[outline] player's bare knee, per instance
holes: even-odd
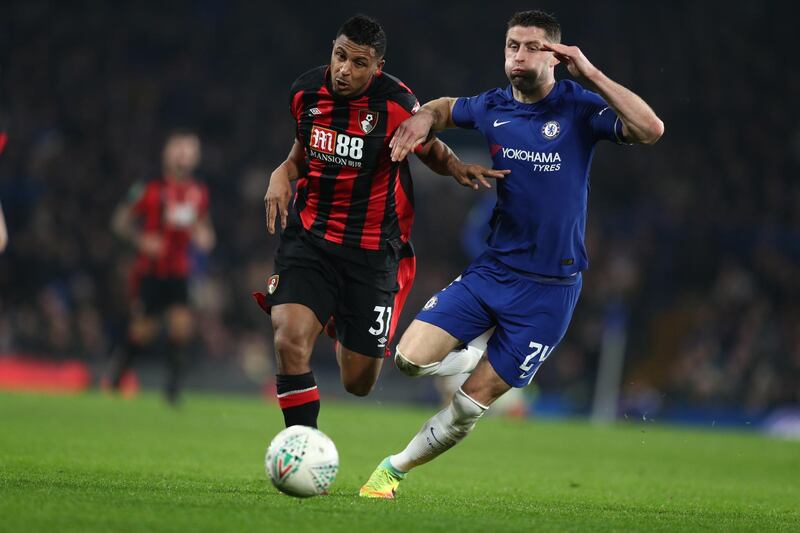
[[[374,386],[374,382],[370,382],[362,380],[354,381],[343,381],[343,385],[346,391],[349,393],[359,397],[363,397],[369,395],[372,390]]]
[[[179,306],[171,309],[168,314],[168,335],[171,341],[181,344],[189,343],[194,332],[194,322],[192,313],[186,306]]]
[[[274,344],[277,361],[280,373],[300,373],[308,371],[308,366],[311,353],[312,344],[309,344],[308,340],[301,335],[288,331],[277,330],[275,334]]]
[[[168,336],[170,341],[177,344],[182,345],[188,344],[191,340],[193,336],[194,330],[193,326],[191,322],[179,322],[177,323],[171,323],[169,326]]]
[[[419,366],[414,363],[403,354],[400,344],[395,350],[394,361],[396,367],[403,373],[411,377],[414,377],[418,375]]]
[[[131,322],[128,329],[128,338],[131,343],[137,345],[142,345],[151,343],[159,330],[155,321],[148,317],[135,317]]]
[[[287,333],[276,332],[274,342],[275,346],[275,350],[280,357],[283,358],[295,359],[304,356],[307,350],[307,343],[305,339],[298,335],[286,334]]]
[[[421,339],[415,334],[414,323],[402,336],[397,345],[395,358],[397,358],[397,354],[402,354],[403,359],[413,364],[419,364],[421,363],[416,356],[420,351],[419,347],[424,344],[424,339]]]
[[[416,362],[413,357],[408,355],[403,351],[401,346],[398,345],[395,351],[394,361],[397,368],[403,373],[411,377],[418,377],[430,372],[428,371],[439,363],[435,363],[426,365],[422,365]]]
[[[434,374],[441,365],[441,360],[460,343],[447,332],[439,327],[419,320],[414,320],[398,343],[395,356],[395,363],[399,370],[407,375],[414,377]]]

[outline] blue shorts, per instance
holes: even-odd
[[[416,318],[439,327],[466,344],[496,324],[496,329],[488,343],[488,359],[495,370],[505,382],[514,387],[523,387],[529,385],[540,364],[549,356],[565,334],[581,291],[582,279],[580,274],[567,279],[547,278],[522,273],[512,270],[485,252],[473,262],[456,281],[430,299]]]

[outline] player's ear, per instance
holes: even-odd
[[[385,59],[383,58],[381,58],[378,62],[376,73],[376,74],[380,75],[385,64]]]

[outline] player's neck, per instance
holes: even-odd
[[[532,92],[524,93],[518,89],[512,86],[512,93],[515,100],[524,104],[533,104],[545,98],[553,89],[556,83],[554,79],[548,81],[537,86]]]
[[[190,175],[191,174],[179,169],[172,169],[164,166],[162,173],[163,177],[165,181],[178,182],[188,181]]]

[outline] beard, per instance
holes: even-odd
[[[508,76],[512,86],[523,94],[530,94],[536,91],[538,84],[538,77],[533,72],[516,73]]]

